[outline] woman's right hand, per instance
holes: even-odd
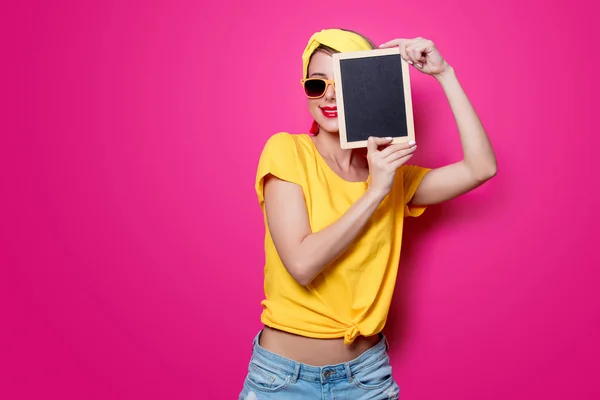
[[[416,150],[416,146],[415,142],[402,143],[391,145],[392,139],[388,138],[369,137],[367,147],[368,151],[367,156],[370,174],[370,180],[369,189],[385,197],[390,192],[395,178],[396,170],[410,159]],[[383,145],[385,147],[380,150]]]

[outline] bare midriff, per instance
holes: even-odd
[[[302,363],[314,366],[320,366],[336,364],[347,362],[356,358],[369,349],[377,344],[381,339],[378,335],[369,337],[359,336],[349,345],[344,344],[344,338],[328,339],[323,339],[311,338],[290,333],[275,329],[265,326],[260,336],[259,345],[267,350],[286,358]]]

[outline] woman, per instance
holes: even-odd
[[[397,273],[404,216],[421,216],[426,206],[454,198],[481,185],[496,174],[495,156],[484,129],[450,66],[431,41],[420,38],[393,40],[379,47],[398,46],[404,60],[421,72],[435,77],[445,91],[459,128],[465,158],[457,163],[434,169],[407,165],[418,146],[414,143],[391,145],[389,139],[369,137],[367,152],[340,149],[332,59],[332,53],[374,49],[371,41],[352,31],[330,29],[314,33],[303,54],[303,85],[308,98],[308,109],[314,120],[311,135],[278,133],[268,140],[260,158],[256,180],[256,190],[265,218],[266,234],[265,297],[261,319],[265,326],[254,340],[249,368],[240,399],[398,399],[399,388],[393,378],[388,356],[387,340],[381,332],[385,324]]]

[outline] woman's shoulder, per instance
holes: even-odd
[[[292,143],[304,143],[311,140],[308,134],[304,133],[293,133],[285,131],[281,131],[272,135],[267,139],[267,143],[287,144]]]
[[[264,178],[269,174],[290,182],[296,183],[301,186],[306,183],[307,167],[310,156],[307,157],[312,140],[307,134],[294,134],[287,132],[279,132],[274,134],[267,139],[259,159],[256,176],[256,188],[260,201],[263,201]]]
[[[280,155],[293,153],[296,155],[302,155],[313,151],[312,140],[308,134],[303,133],[277,132],[268,138],[264,147],[264,152],[274,152]]]

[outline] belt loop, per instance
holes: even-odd
[[[382,333],[381,334],[383,339],[385,343],[386,351],[387,353],[389,350],[389,343],[386,336]]]
[[[295,384],[299,377],[301,364],[297,362],[296,364],[295,362],[295,369],[293,374],[292,381]]]
[[[346,372],[348,378],[348,382],[351,382],[353,378],[352,372],[350,367],[350,363],[346,363],[344,364]]]
[[[260,331],[255,336],[252,342],[252,350],[251,354],[254,354],[254,351],[257,346],[259,342],[260,337],[262,332],[262,330],[258,330]]]

